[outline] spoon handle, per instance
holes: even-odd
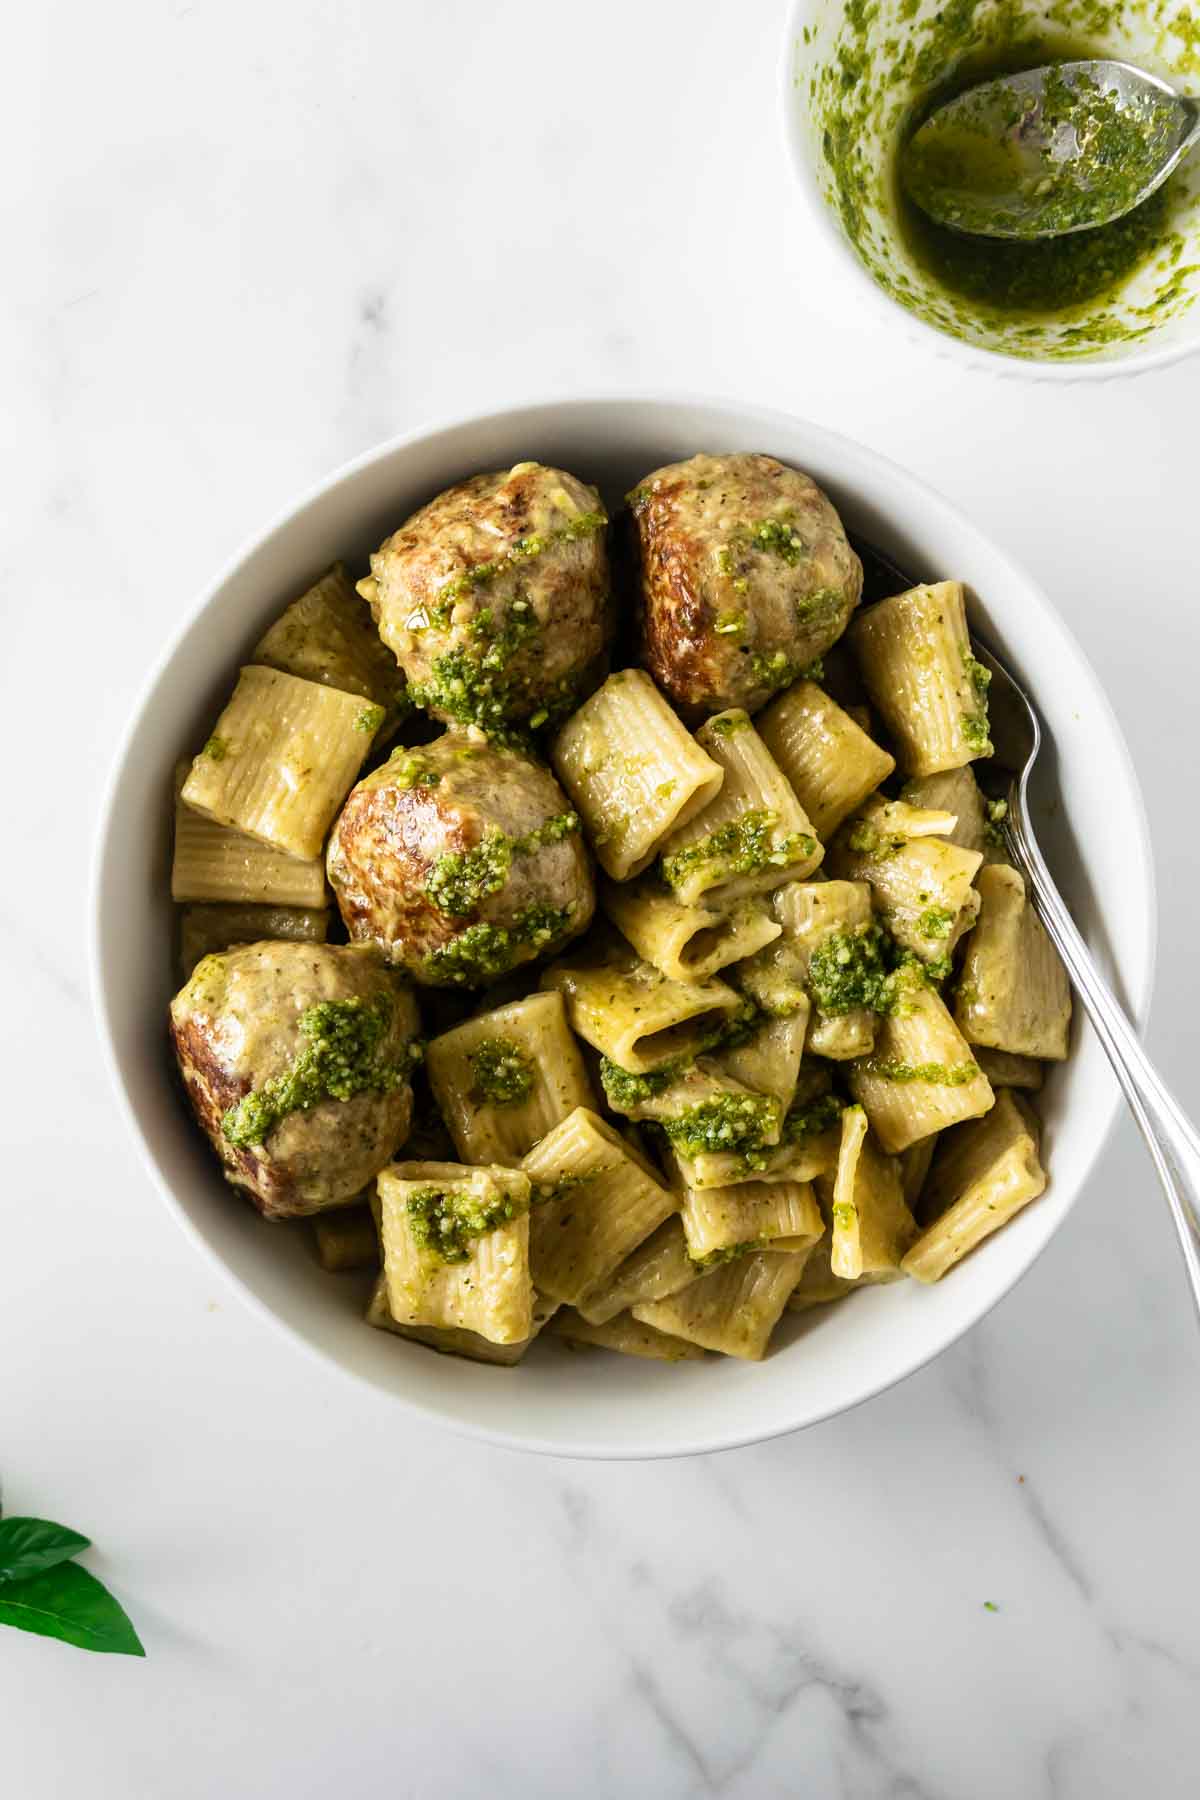
[[[1065,907],[1027,823],[1022,792],[1014,791],[1004,829],[1005,844],[1016,868],[1027,878],[1040,918],[1061,957],[1077,993],[1105,1051],[1155,1165],[1171,1209],[1198,1313],[1200,1302],[1200,1136],[1163,1083]]]

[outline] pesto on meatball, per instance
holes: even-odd
[[[183,1082],[195,1115],[221,1160],[228,1180],[245,1191],[268,1219],[310,1214],[352,1200],[392,1157],[409,1132],[418,1017],[412,994],[370,951],[353,947],[289,942],[262,942],[204,956],[170,1006],[170,1029]]]
[[[629,497],[638,581],[637,614],[639,661],[689,721],[737,706],[753,713],[779,690],[792,684],[843,632],[862,591],[862,569],[833,506],[810,477],[764,454],[699,455],[648,474]]]
[[[399,751],[353,789],[333,829],[326,866],[347,931],[354,942],[370,944],[419,983],[435,986],[484,985],[544,953],[554,951],[586,928],[594,912],[594,885],[578,818],[550,771],[526,752],[502,746],[475,729],[450,731],[424,747]]]
[[[597,491],[564,471],[525,461],[506,471],[476,475],[440,494],[391,535],[371,558],[371,574],[358,587],[371,606],[380,634],[406,673],[412,703],[446,721],[477,725],[493,735],[541,725],[569,708],[600,671],[612,632],[610,582],[606,543],[607,518]]]

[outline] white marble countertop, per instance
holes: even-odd
[[[147,669],[204,580],[281,505],[338,461],[420,421],[550,393],[677,386],[777,404],[853,434],[936,483],[1033,568],[1067,616],[1116,701],[1148,798],[1161,887],[1160,979],[1150,1042],[1194,1111],[1200,1108],[1195,1046],[1197,494],[1200,359],[1138,380],[1055,388],[964,371],[878,327],[798,219],[774,111],[783,8],[704,9],[692,0],[615,0],[596,14],[533,0],[494,10],[466,3],[47,1],[10,30],[4,331],[4,812],[5,1159],[0,1287],[0,1449],[6,1510],[64,1518],[96,1539],[91,1565],[125,1598],[150,1651],[138,1664],[0,1630],[0,1788],[14,1800],[179,1800],[547,1794],[1185,1800],[1200,1783],[1200,1609],[1197,1605],[1200,1344],[1163,1205],[1132,1128],[1123,1126],[1071,1221],[1017,1291],[936,1365],[850,1417],[755,1450],[676,1464],[577,1466],[487,1450],[406,1419],[297,1353],[240,1306],[179,1233],[152,1191],[117,1116],[93,1033],[85,970],[86,871],[105,768]]]

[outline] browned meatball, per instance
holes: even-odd
[[[411,1073],[418,1019],[412,993],[366,949],[289,942],[263,942],[204,957],[170,1006],[170,1028],[180,1069],[194,1113],[223,1162],[228,1181],[246,1190],[265,1217],[280,1218],[310,1214],[352,1199],[392,1157],[408,1133],[412,1106]]]
[[[639,659],[675,705],[691,720],[735,706],[754,712],[830,647],[844,629],[862,591],[862,569],[831,503],[808,476],[762,454],[699,455],[646,476],[629,498],[640,581],[638,612]]]
[[[597,491],[566,472],[526,461],[505,472],[478,474],[440,494],[396,531],[371,558],[371,574],[358,589],[369,600],[381,635],[406,673],[412,702],[446,721],[477,725],[494,734],[527,723],[534,728],[570,707],[590,678],[598,678],[613,628],[604,511]]]
[[[351,939],[371,944],[418,982],[435,986],[480,985],[539,955],[556,949],[587,927],[594,910],[594,887],[578,819],[550,771],[527,754],[491,743],[479,730],[451,731],[420,749],[398,752],[352,791],[331,835],[327,870]]]

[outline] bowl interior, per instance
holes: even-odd
[[[940,0],[872,0],[871,4],[844,5],[842,0],[797,0],[789,30],[784,97],[786,128],[802,180],[839,237],[878,289],[920,323],[987,353],[1061,365],[1109,366],[1176,355],[1200,338],[1200,310],[1192,306],[1200,287],[1200,156],[1193,155],[1171,182],[1169,233],[1153,256],[1125,282],[1116,297],[1096,299],[1065,318],[985,317],[935,283],[913,255],[901,229],[892,173],[894,146],[904,136],[915,107],[930,91],[952,83],[958,70],[987,73],[997,51],[1029,47],[1028,61],[1050,60],[1069,42],[1073,53],[1107,56],[1135,63],[1191,92],[1200,91],[1200,45],[1190,0],[1133,0],[1115,7],[1088,0],[965,0],[948,7]]]
[[[413,508],[465,473],[536,457],[598,482],[612,503],[651,467],[703,450],[766,450],[811,472],[855,529],[921,578],[956,574],[969,584],[972,613],[1036,693],[1053,741],[1038,798],[1038,825],[1052,866],[1087,938],[1120,973],[1125,1000],[1140,1012],[1148,996],[1153,950],[1153,895],[1147,836],[1136,782],[1113,715],[1078,647],[1031,581],[952,507],[904,472],[855,444],[783,415],[703,401],[606,400],[549,404],[471,421],[385,447],[328,481],[246,554],[205,598],[156,671],[115,770],[98,849],[94,952],[96,997],[122,1097],[160,1187],[179,1217],[253,1303],[309,1348],[393,1397],[468,1432],[520,1447],[581,1455],[646,1456],[724,1447],[790,1430],[845,1409],[920,1366],[980,1317],[1028,1267],[1085,1185],[1119,1101],[1097,1041],[1082,1028],[1072,1060],[1054,1074],[1044,1094],[1045,1148],[1052,1181],[1046,1195],[932,1290],[907,1283],[866,1292],[781,1326],[782,1347],[759,1366],[724,1359],[670,1366],[538,1344],[517,1370],[487,1368],[440,1356],[363,1325],[364,1282],[323,1274],[310,1258],[302,1228],[266,1224],[224,1183],[174,1087],[164,1020],[173,985],[173,920],[168,888],[172,763],[202,741],[240,661],[271,617],[337,556],[355,566]]]

